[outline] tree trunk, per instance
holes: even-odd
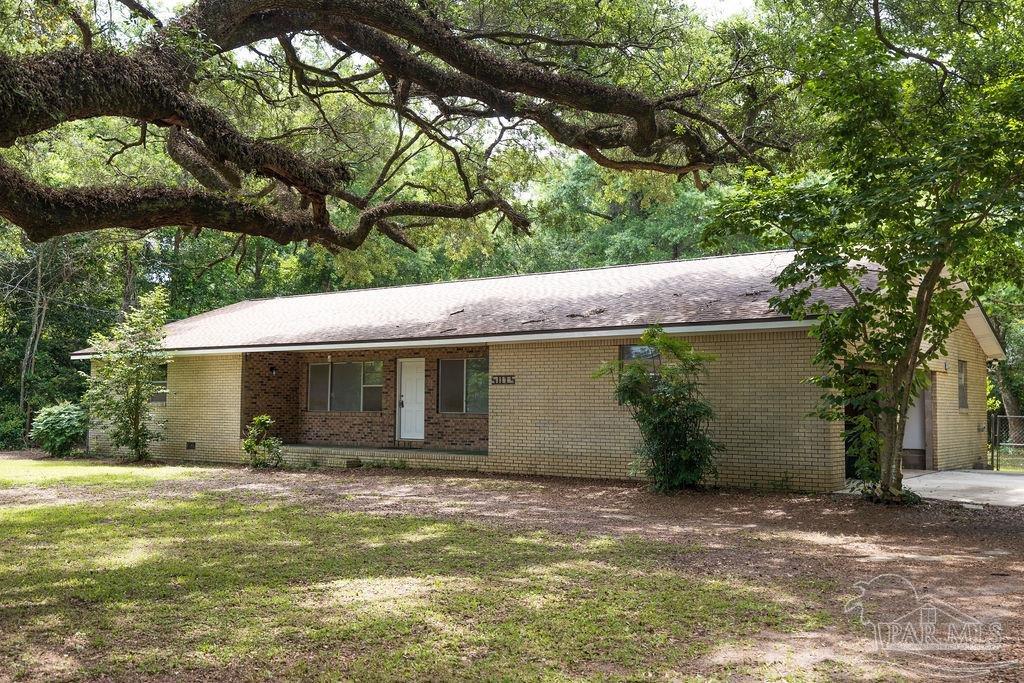
[[[266,256],[266,251],[261,241],[257,240],[254,250],[253,277],[253,283],[254,287],[257,292],[262,290],[262,282],[264,261]]]
[[[1019,400],[1010,387],[1005,368],[1005,361],[1001,361],[994,366],[993,378],[997,387],[1007,420],[1006,433],[993,435],[995,437],[1001,437],[1000,440],[1007,440],[1012,443],[1024,443],[1024,418],[1018,417],[1022,415]]]
[[[25,421],[23,429],[23,438],[27,439],[32,421],[31,386],[37,352],[47,312],[49,300],[43,291],[42,272],[43,256],[41,252],[36,255],[35,271],[36,275],[30,333],[26,342],[20,367],[19,408],[25,416]]]
[[[128,311],[136,305],[137,301],[136,278],[136,266],[135,261],[132,256],[130,247],[126,244],[122,248],[124,274],[122,288],[122,298],[121,309],[122,319],[127,315]]]
[[[879,457],[879,486],[875,497],[882,502],[898,502],[902,500],[902,444],[910,392],[909,385],[912,376],[902,377],[902,372],[886,379],[880,388],[889,399],[883,402],[878,431],[881,442]]]
[[[914,398],[914,379],[922,357],[921,346],[927,335],[932,299],[945,265],[944,259],[935,258],[922,277],[914,297],[915,329],[908,341],[904,356],[896,362],[880,380],[879,388],[883,397],[880,407],[882,411],[879,428],[881,443],[879,458],[879,484],[877,496],[881,502],[899,502],[903,501],[902,482],[902,447],[905,431],[907,413]]]

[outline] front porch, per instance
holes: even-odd
[[[487,454],[483,452],[451,451],[433,450],[418,448],[380,448],[301,444],[286,444],[283,448],[283,456],[286,463],[295,466],[317,466],[351,468],[356,467],[401,467],[475,471],[481,469],[486,460]]]
[[[345,460],[378,461],[389,464],[402,463],[444,468],[446,462],[465,470],[474,462],[466,460],[489,452],[488,351],[486,346],[429,348],[261,352],[244,354],[242,365],[241,423],[243,429],[255,415],[268,414],[274,421],[274,433],[288,445],[286,457],[298,464],[318,459],[324,465],[345,466]]]

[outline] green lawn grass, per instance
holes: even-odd
[[[0,459],[0,488],[10,488],[26,486],[80,485],[125,488],[144,488],[155,482],[203,476],[205,472],[204,468],[176,466],[155,466],[121,465],[101,461],[49,459]]]
[[[686,571],[699,548],[628,539],[515,532],[477,524],[308,509],[294,504],[251,504],[203,496],[186,500],[131,498],[115,502],[0,508],[0,670],[17,677],[134,680],[144,677],[397,680],[635,678],[684,671],[714,644],[751,638],[763,630],[784,631],[821,628],[823,617],[777,586],[768,588]]]

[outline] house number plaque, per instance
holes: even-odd
[[[515,385],[515,375],[491,375],[491,385]]]

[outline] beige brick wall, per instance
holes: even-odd
[[[516,376],[516,384],[491,386],[489,444],[487,455],[400,452],[376,453],[380,460],[404,460],[409,466],[565,476],[627,478],[638,434],[629,412],[612,398],[612,377],[592,378],[601,363],[618,357],[618,345],[637,341],[633,338],[494,345],[490,347],[490,374]],[[801,382],[813,372],[814,343],[802,330],[693,336],[689,339],[698,348],[716,354],[705,389],[718,413],[713,432],[727,449],[719,456],[719,483],[725,485],[819,491],[837,489],[843,482],[843,457],[839,426],[809,417],[818,394],[815,388]],[[167,405],[153,412],[166,423],[165,440],[153,446],[156,457],[221,462],[242,462],[240,443],[242,355],[178,357],[169,365]],[[313,459],[323,464],[344,464],[327,449],[298,449],[288,455],[292,462]],[[91,442],[102,450],[102,435],[93,434]],[[187,441],[195,441],[195,450],[184,449]],[[374,459],[370,452],[360,454],[363,460]]]
[[[834,490],[844,483],[844,470],[841,425],[810,417],[820,390],[801,382],[815,372],[811,361],[816,343],[802,330],[689,336],[695,347],[718,356],[711,366],[705,392],[718,413],[713,432],[725,447],[718,460],[720,485],[817,491]],[[626,477],[637,438],[636,428],[627,411],[612,399],[612,378],[592,379],[592,373],[602,362],[617,358],[619,344],[635,341],[628,338],[520,344],[507,344],[491,346],[491,374],[516,374],[516,385],[491,387],[488,468],[544,474],[602,477]]]
[[[617,358],[619,344],[635,342],[633,338],[491,345],[489,349],[491,375],[515,375],[516,384],[490,386],[488,451],[487,455],[410,451],[368,452],[359,454],[362,459],[403,460],[408,466],[564,476],[626,478],[638,435],[628,411],[613,400],[612,379],[591,377],[602,362]],[[811,417],[820,391],[803,381],[816,372],[811,360],[817,344],[802,330],[697,335],[687,338],[699,349],[715,354],[705,389],[718,414],[712,430],[725,447],[718,460],[720,485],[813,491],[833,490],[843,485],[844,459],[840,425]],[[242,462],[240,446],[242,355],[178,357],[168,367],[169,402],[154,412],[166,422],[166,439],[152,449],[157,457],[218,462]],[[985,452],[985,358],[969,329],[963,324],[950,339],[948,358],[932,367],[949,369],[936,372],[936,463],[939,468],[968,467]],[[962,412],[957,405],[956,359],[967,359],[970,385],[969,408]],[[290,451],[289,460],[316,459],[322,464],[345,464],[328,448]],[[91,444],[102,449],[102,435],[91,434]],[[186,441],[195,441],[196,450],[185,450]]]
[[[593,375],[602,363],[618,358],[618,344],[634,341],[626,339],[591,341],[585,340],[519,344],[500,344],[490,346],[490,371],[492,375],[515,375],[515,385],[494,385],[490,389],[489,465],[504,471],[517,470],[532,474],[623,478],[629,476],[629,466],[638,436],[636,426],[625,407],[619,406],[612,396],[614,380],[611,376],[594,380]]]
[[[242,354],[225,355],[176,357],[168,364],[168,396],[165,406],[154,405],[153,418],[164,423],[164,439],[151,445],[153,457],[211,462],[239,462],[243,460],[240,444]],[[100,431],[90,431],[90,448],[100,453],[109,453],[109,446]],[[186,450],[186,442],[195,442],[195,450]]]
[[[987,418],[986,361],[985,355],[967,324],[962,322],[947,341],[947,355],[930,365],[934,372],[933,392],[935,404],[935,469],[969,468],[986,456],[987,441],[986,422]],[[967,361],[968,408],[964,409],[959,408],[958,378],[958,360]]]

